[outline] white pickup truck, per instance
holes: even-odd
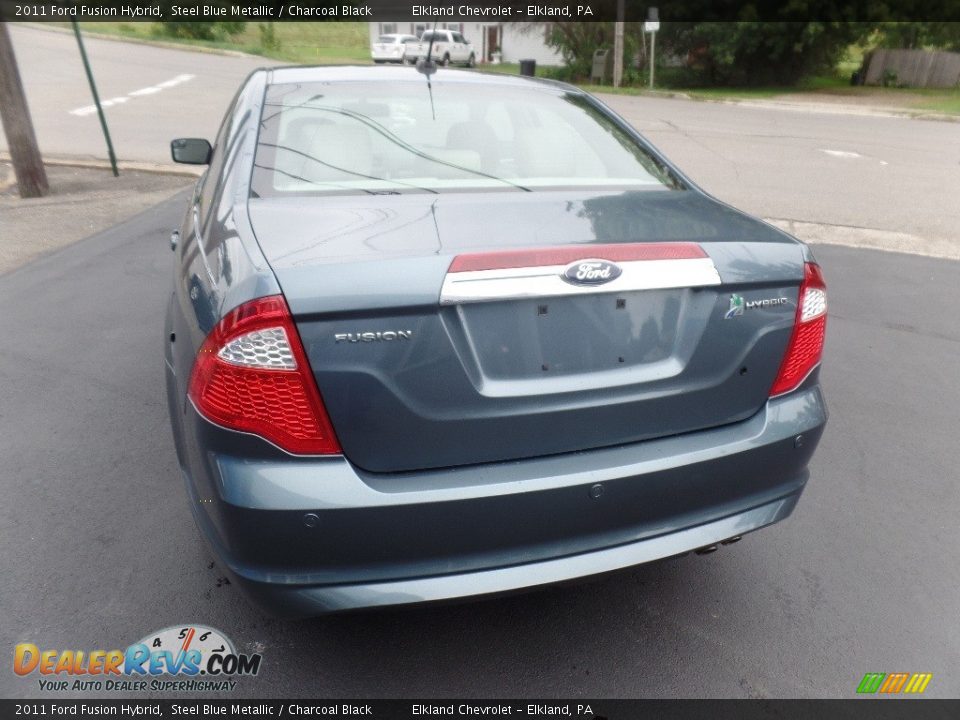
[[[422,35],[418,44],[410,43],[406,49],[406,58],[426,58],[429,50],[431,59],[442,65],[448,65],[452,63],[461,63],[468,67],[474,67],[476,60],[476,54],[474,48],[459,32],[443,29],[425,31]],[[431,39],[433,43],[431,50]]]

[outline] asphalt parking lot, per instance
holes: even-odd
[[[264,654],[261,674],[244,680],[236,696],[423,697],[851,697],[865,671],[932,672],[927,697],[960,695],[959,567],[953,556],[960,539],[956,454],[960,384],[960,329],[954,305],[960,262],[828,246],[814,248],[829,282],[831,306],[823,381],[832,414],[805,495],[792,519],[706,557],[692,556],[645,566],[589,583],[485,602],[284,622],[265,618],[226,581],[193,525],[176,465],[163,397],[162,310],[170,279],[169,230],[178,223],[185,196],[179,195],[115,227],[0,277],[0,388],[0,493],[1,648],[28,641],[50,648],[120,648],[159,628],[190,621],[220,628],[244,651]],[[0,696],[37,696],[37,680],[1,672]]]

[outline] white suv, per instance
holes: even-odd
[[[408,49],[417,43],[417,39],[414,35],[398,34],[385,34],[380,36],[371,48],[371,57],[375,63],[395,62],[393,63],[414,62],[416,54],[408,54]]]
[[[441,65],[447,65],[451,63],[460,63],[470,67],[475,66],[476,54],[472,45],[458,32],[444,29],[425,31],[421,36],[419,43],[408,48],[408,54],[417,58],[426,57],[429,51],[431,58]],[[432,39],[433,43],[432,50],[430,44]]]

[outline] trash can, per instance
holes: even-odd
[[[536,66],[536,61],[533,59],[521,59],[519,62],[520,67],[519,71],[521,76],[526,76],[531,77],[535,76]]]
[[[594,52],[593,57],[591,76],[591,82],[599,84],[605,84],[612,75],[612,63],[613,57],[610,49],[599,49]]]

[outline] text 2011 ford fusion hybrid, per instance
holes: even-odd
[[[805,244],[706,195],[656,152],[637,132],[591,96],[564,84],[444,68],[295,68],[257,70],[238,91],[212,148],[204,139],[174,140],[174,160],[210,165],[197,186],[174,244],[175,280],[166,317],[166,381],[177,452],[197,523],[222,563],[256,602],[279,614],[291,616],[505,593],[581,578],[728,542],[789,516],[808,479],[807,466],[828,418],[818,378],[826,321],[826,284]]]

